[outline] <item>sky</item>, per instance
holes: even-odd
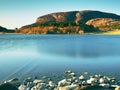
[[[55,12],[75,11],[88,10],[96,10],[106,12],[114,13],[120,15],[120,0],[0,0],[0,26],[2,26],[10,29],[14,29],[15,27],[19,28],[25,25],[34,23],[38,17],[43,15]]]

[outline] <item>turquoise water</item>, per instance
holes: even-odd
[[[116,36],[108,35],[107,36],[101,35],[13,35],[6,34],[4,35],[0,35],[0,81],[1,81],[15,77],[24,78],[30,76],[41,75],[46,75],[46,74],[50,75],[54,73],[58,73],[60,74],[64,72],[66,70],[70,69],[74,71],[79,74],[85,71],[87,71],[93,74],[97,73],[98,74],[102,74],[116,77],[120,80],[120,73],[119,69],[120,65],[120,36]]]

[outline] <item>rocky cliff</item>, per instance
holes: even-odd
[[[95,18],[97,19],[92,19],[86,22],[87,25],[93,25],[95,27],[99,27],[100,30],[120,30],[120,20],[116,19],[108,18]]]

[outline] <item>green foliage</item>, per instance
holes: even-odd
[[[10,33],[14,33],[16,31],[12,30],[9,30],[5,28],[0,26],[0,32]]]
[[[83,26],[84,28],[84,32],[88,33],[89,32],[99,32],[101,31],[97,28],[93,28],[95,27],[91,25],[85,25]]]
[[[79,33],[80,30],[82,30],[86,33],[95,32],[99,32],[101,31],[97,28],[95,28],[91,25],[87,25],[82,23],[68,22],[51,22],[47,23],[36,23],[22,27],[22,29],[29,28],[40,27],[44,27],[42,28],[47,27],[54,27],[54,29],[52,30],[46,30],[46,34],[75,34]],[[66,28],[66,30],[62,30],[58,28]],[[76,28],[79,27],[79,29]]]
[[[0,32],[5,32],[7,29],[0,26]]]
[[[42,27],[51,26],[63,27],[72,26],[77,26],[81,25],[81,23],[77,24],[74,22],[51,22],[47,23],[36,23],[29,25],[23,26],[22,28],[36,27],[38,26]]]

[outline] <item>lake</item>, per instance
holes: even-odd
[[[25,78],[29,76],[36,76],[51,75],[51,76],[55,73],[62,75],[64,71],[68,70],[72,70],[78,74],[86,71],[90,73],[91,74],[102,74],[115,77],[120,80],[120,70],[119,72],[120,64],[120,36],[116,35],[31,35],[3,34],[5,35],[0,35],[0,80],[1,82],[15,77],[19,77],[21,79]]]

